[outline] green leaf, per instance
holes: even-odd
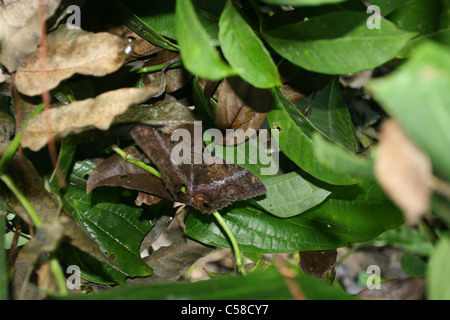
[[[409,276],[414,277],[425,277],[426,269],[426,262],[417,256],[410,253],[406,253],[402,255],[401,260],[401,264],[402,268]]]
[[[448,92],[450,85],[450,48],[430,42],[420,46],[410,60],[404,64],[401,68],[385,78],[369,82],[367,88],[382,105],[388,113],[398,121],[406,132],[431,159],[435,173],[450,182],[450,167],[447,162],[450,157],[450,132],[447,127],[450,122],[450,96]]]
[[[77,145],[75,136],[68,136],[62,140],[60,150],[58,156],[58,162],[57,169],[53,172],[51,177],[49,183],[53,190],[59,190],[60,186],[59,184],[61,178],[64,182],[67,175],[75,153]]]
[[[374,168],[374,157],[366,158],[359,157],[353,153],[339,145],[331,143],[326,140],[319,134],[315,134],[313,137],[313,142],[314,154],[322,165],[337,173],[350,176],[357,180],[365,179],[374,180],[373,168]]]
[[[217,102],[211,98],[208,100],[205,95],[204,90],[199,81],[197,75],[193,80],[193,88],[192,88],[195,110],[197,112],[208,119],[211,119],[215,113]]]
[[[114,255],[114,259],[111,266],[123,276],[115,281],[123,280],[125,276],[147,276],[151,274],[151,270],[149,266],[143,262],[140,256],[139,247],[141,241],[151,228],[153,224],[145,212],[141,209],[116,202],[121,200],[116,192],[111,192],[111,188],[106,190],[102,189],[95,190],[89,194],[86,194],[85,187],[86,180],[84,178],[92,166],[89,160],[75,163],[71,179],[71,183],[63,195],[62,200],[64,206],[67,210],[80,224],[92,238],[96,240],[105,251],[110,255]],[[107,279],[117,276],[117,272],[110,274],[105,270],[106,274],[103,277]],[[121,191],[118,187],[116,191]]]
[[[139,285],[125,287],[101,292],[97,294],[70,296],[69,299],[120,300],[126,300],[130,299],[135,300],[250,300],[283,299],[281,300],[293,299],[284,279],[275,268],[271,267],[264,272],[254,272],[245,277],[236,275],[220,277],[204,281],[199,281],[191,283],[185,282]],[[336,287],[332,287],[320,280],[300,274],[294,278],[301,288],[303,294],[309,299],[320,300],[320,299],[331,300],[352,300],[356,298],[346,293],[341,289]],[[236,312],[230,304],[227,310],[223,309],[221,313],[230,312]],[[266,310],[263,307],[260,314],[269,314],[270,310]],[[183,309],[181,309],[179,314],[183,314]]]
[[[248,170],[260,178],[277,174],[279,168],[278,167],[278,151],[274,142],[269,150],[267,141],[261,142],[262,135],[260,130],[260,133],[257,140],[253,137],[248,139],[243,143],[233,146],[226,146],[212,141],[213,133],[208,130],[204,132],[203,138],[207,149],[217,157],[238,165]]]
[[[5,223],[6,217],[0,214],[0,300],[7,300],[8,296],[8,289],[7,270],[5,248],[5,241],[4,243],[5,235]],[[4,204],[3,199],[1,199],[0,207],[2,214],[6,208],[3,208]],[[0,197],[4,197],[1,194]]]
[[[282,152],[302,169],[316,178],[331,184],[342,185],[349,185],[357,183],[359,179],[357,179],[349,175],[344,175],[336,172],[321,164],[316,157],[314,153],[314,144],[312,140],[314,133],[322,134],[318,128],[313,125],[278,89],[274,89],[272,101],[273,105],[267,116],[271,129],[279,129],[278,143]]]
[[[448,271],[448,267],[450,264],[450,237],[447,236],[441,239],[436,245],[427,269],[427,279],[428,283],[427,288],[427,298],[431,300],[450,300],[450,286],[448,285],[450,282],[450,275]]]
[[[308,118],[325,136],[346,148],[352,152],[356,153],[359,149],[359,142],[346,104],[342,97],[338,78],[333,79],[335,80],[329,82],[326,87],[316,92],[313,97],[312,104],[309,110]],[[308,103],[309,103],[308,99],[302,99],[296,104],[300,109]]]
[[[285,174],[266,178],[263,181],[267,191],[265,198],[255,201],[258,205],[275,216],[282,218],[286,218],[300,214],[324,201],[331,192],[315,185],[305,179],[297,172],[293,172]]]
[[[232,1],[228,1],[220,18],[219,25],[219,39],[222,51],[225,57],[235,71],[246,81],[256,87],[261,88],[268,88],[282,85],[278,70],[269,53],[261,41],[234,6]]]
[[[405,4],[406,3],[413,1],[411,0],[371,0],[371,3],[380,7],[381,14],[386,17],[389,14],[394,11],[399,7]]]
[[[274,5],[283,5],[290,6],[288,5],[295,6],[317,6],[321,5],[338,3],[346,1],[347,0],[262,0],[263,2]]]
[[[369,29],[367,25],[367,13],[348,11],[341,11],[314,17],[309,20],[283,26],[270,30],[263,30],[263,37],[277,53],[293,63],[311,71],[329,74],[340,74],[353,73],[374,68],[394,58],[398,52],[414,34],[398,29],[392,22],[381,18],[379,29]]]
[[[193,6],[191,0],[178,0],[176,4],[175,21],[175,31],[178,41],[182,60],[186,69],[194,74],[206,79],[213,80],[219,80],[226,77],[231,76],[237,73],[221,59],[214,46],[212,46],[208,35],[201,24],[196,14]]]
[[[414,253],[424,256],[429,256],[433,250],[433,246],[420,228],[409,226],[403,226],[399,228],[394,230],[390,230],[378,236],[371,241],[377,246],[385,246],[387,245]]]
[[[137,34],[152,43],[168,50],[178,51],[178,46],[167,39],[158,32],[153,29],[150,25],[143,20],[126,6],[123,2],[119,0],[114,0],[115,4],[117,7],[117,11],[121,16],[125,24],[132,30]]]
[[[175,8],[176,0],[163,0],[165,1],[153,0],[142,1],[136,0],[128,0],[126,3],[129,8],[136,14],[145,25],[164,37],[177,40],[177,38],[174,26],[175,16]],[[212,45],[217,46],[219,45],[218,35],[219,29],[218,24],[220,15],[227,0],[216,0],[212,2],[204,0],[193,0],[194,9],[203,28],[209,36]]]
[[[387,18],[398,26],[402,30],[414,32],[418,33],[418,35],[409,41],[398,55],[403,56],[408,56],[419,44],[425,40],[434,40],[450,46],[450,3],[446,0],[414,0],[408,2],[390,14]]]
[[[333,249],[346,246],[350,244],[368,241],[385,231],[400,226],[403,222],[403,215],[382,193],[378,186],[368,183],[350,187],[342,187],[333,191],[329,198],[320,204],[301,214],[290,218],[279,218],[243,204],[235,204],[220,212],[235,236],[241,250],[264,253],[275,253],[292,252],[302,250],[318,250]],[[230,247],[228,240],[213,218],[197,211],[191,210],[185,221],[187,234],[191,237],[205,244],[222,247]]]

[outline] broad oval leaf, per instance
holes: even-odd
[[[402,214],[386,197],[378,195],[379,189],[374,183],[355,187],[347,187],[341,190],[347,197],[351,195],[356,196],[351,199],[344,199],[332,194],[329,199],[302,214],[284,219],[262,212],[255,208],[235,205],[222,212],[223,217],[235,236],[241,250],[246,251],[266,253],[277,253],[310,250],[319,250],[334,249],[356,243],[368,241],[386,230],[399,227],[403,222]],[[230,247],[229,241],[211,216],[203,215],[195,211],[191,211],[186,220],[186,229],[189,236],[203,243],[223,247]],[[361,189],[366,190],[361,193]]]
[[[297,215],[317,205],[326,199],[331,192],[321,188],[311,183],[296,172],[292,172],[286,174],[269,177],[262,180],[266,188],[266,197],[255,202],[267,211],[276,216],[282,218],[286,218]]]
[[[296,106],[300,108],[304,107],[308,104],[311,103],[308,114],[308,119],[327,137],[354,153],[359,150],[359,141],[349,112],[346,104],[341,94],[340,84],[337,78],[328,83],[324,88],[318,91],[313,95],[312,100],[307,99],[303,99],[297,102]]]
[[[353,73],[374,68],[392,59],[403,46],[414,34],[400,30],[391,22],[385,19],[380,19],[380,28],[369,29],[367,25],[368,15],[360,12],[346,11],[341,12],[335,12],[312,18],[309,20],[283,26],[270,30],[263,30],[263,37],[277,53],[293,63],[311,71],[329,74],[342,74]]]
[[[206,79],[217,80],[237,74],[234,70],[221,59],[219,54],[211,43],[209,37],[200,22],[196,14],[193,6],[191,0],[178,0],[176,4],[175,21],[175,32],[177,37],[182,60],[186,69],[194,74]]]
[[[99,195],[92,194],[86,194],[85,189],[86,184],[85,175],[91,172],[93,165],[90,161],[86,160],[75,164],[71,178],[71,183],[62,196],[62,203],[69,213],[73,216],[92,238],[96,240],[105,251],[110,255],[114,255],[114,261],[110,265],[115,271],[108,276],[120,277],[115,279],[117,281],[123,280],[126,276],[147,276],[151,274],[151,268],[143,262],[140,256],[139,246],[146,233],[150,230],[153,224],[150,220],[142,217],[144,211],[138,208],[119,203],[109,202],[105,200],[101,201]],[[113,199],[115,196],[110,193],[102,195]],[[108,270],[103,270],[106,273],[105,278],[108,274]]]
[[[69,296],[69,299],[94,300],[125,300],[129,299],[136,300],[237,300],[263,300],[292,299],[292,294],[286,284],[286,280],[276,268],[271,267],[263,272],[253,272],[246,277],[230,276],[216,277],[206,281],[199,281],[191,282],[183,281],[172,283],[156,283],[131,286],[126,286],[112,290],[106,290],[96,294],[86,295],[77,295]],[[318,300],[322,299],[331,300],[353,300],[357,298],[348,294],[340,288],[330,286],[326,283],[318,279],[300,274],[292,279],[295,286],[297,282],[306,298],[313,300]],[[178,314],[188,313],[189,304],[187,304],[175,312]],[[260,309],[260,314],[270,314],[270,308],[263,304]],[[253,312],[253,308],[248,310]],[[222,312],[226,312],[223,308]]]
[[[278,143],[282,152],[294,162],[302,169],[316,178],[331,184],[342,185],[349,185],[357,183],[359,179],[347,174],[340,173],[320,163],[314,153],[313,135],[318,134],[323,135],[318,128],[311,123],[277,88],[273,92],[273,107],[268,114],[267,117],[271,128],[279,130],[279,136]]]
[[[280,76],[278,70],[269,53],[261,41],[234,6],[232,1],[229,0],[220,18],[219,25],[219,39],[222,51],[225,57],[235,71],[245,80],[254,86],[260,88],[268,88],[276,86],[281,86]]]

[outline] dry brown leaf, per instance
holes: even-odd
[[[160,178],[137,166],[126,161],[119,155],[115,154],[102,161],[91,173],[87,181],[86,192],[89,193],[95,188],[101,186],[120,186],[128,189],[141,191],[150,194],[169,199],[173,199],[172,198],[165,188]],[[142,160],[143,156],[134,146],[130,146],[122,150],[133,156],[133,159]],[[138,202],[147,201],[151,200],[143,195],[139,194]]]
[[[19,27],[23,27],[27,22],[38,10],[39,2],[46,6],[51,5],[55,11],[61,1],[49,0],[3,0],[4,13],[4,17],[8,24],[12,26]]]
[[[154,54],[164,49],[161,48],[154,45],[137,34],[125,25],[120,25],[111,28],[107,31],[118,36],[128,41],[132,46],[132,51],[126,62]]]
[[[394,120],[388,119],[382,125],[380,135],[380,140],[377,157],[374,169],[376,178],[378,182],[387,194],[398,206],[404,213],[406,220],[411,223],[416,223],[419,218],[429,210],[430,204],[431,191],[428,185],[432,176],[432,166],[428,157],[420,150],[413,143],[398,124]]]
[[[214,97],[217,101],[216,118],[217,127],[222,130],[229,129],[242,129],[244,133],[228,136],[224,135],[224,144],[231,145],[242,143],[251,136],[250,132],[258,130],[263,122],[270,107],[271,97],[271,90],[255,88],[240,78],[235,77],[223,80],[215,92]]]
[[[124,88],[104,93],[96,97],[80,101],[74,102],[70,104],[44,111],[32,119],[28,124],[27,129],[24,131],[21,142],[23,148],[29,148],[34,151],[37,151],[47,144],[49,138],[55,139],[60,138],[89,129],[97,128],[101,130],[107,130],[111,124],[115,117],[126,111],[130,106],[146,100],[151,97],[157,96],[162,93],[160,88],[150,87],[140,89],[134,88]]]
[[[146,105],[144,104],[131,107],[124,113],[119,116],[115,119],[114,124],[135,123],[143,123],[158,127],[163,131],[178,125],[186,124],[190,124],[197,120],[192,110],[186,106],[176,101],[166,99],[151,105]]]
[[[36,170],[31,162],[25,156],[20,161],[17,155],[12,160],[9,166],[12,177],[23,194],[35,210],[42,224],[36,229],[36,233],[20,252],[20,258],[33,263],[38,257],[41,252],[49,252],[53,251],[64,236],[64,240],[101,261],[109,260],[101,250],[98,244],[91,238],[85,232],[64,209],[60,210],[60,206],[56,199],[45,188]],[[19,215],[25,222],[31,223],[28,214],[20,203],[16,197],[10,196],[10,203],[15,213]]]
[[[0,62],[7,68],[10,73],[16,70],[20,60],[26,55],[34,51],[38,46],[41,34],[39,19],[38,5],[39,0],[9,0],[3,2],[5,8],[3,15],[7,29],[6,40],[3,42],[2,47]],[[54,15],[60,5],[61,0],[48,0],[42,2],[44,6],[44,18],[47,19]]]
[[[305,273],[319,278],[325,280],[328,276],[333,282],[335,274],[335,268],[337,255],[337,251],[335,249],[333,250],[305,251],[300,251],[300,269]]]
[[[147,281],[174,281],[178,279],[199,259],[205,256],[215,249],[184,237],[183,237],[178,240],[169,246],[160,248],[144,259],[145,261],[153,270],[152,276]]]
[[[69,78],[76,73],[79,74],[97,76],[103,76],[118,70],[123,64],[128,54],[124,51],[129,44],[123,39],[109,33],[102,32],[97,34],[91,33],[80,36],[70,40],[63,41],[47,46],[47,60],[48,90],[55,88],[62,80]],[[36,50],[21,59],[16,75],[16,84],[19,91],[30,96],[41,94],[43,90],[41,81],[42,77],[40,54],[39,50]]]

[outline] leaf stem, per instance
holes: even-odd
[[[223,229],[228,237],[230,241],[235,255],[236,263],[238,269],[244,276],[247,272],[241,258],[240,250],[235,237],[228,225],[218,211],[212,212],[212,214]],[[146,164],[142,161],[134,159],[131,154],[128,153],[116,146],[112,146],[112,149],[126,161],[133,164],[138,166],[160,178],[161,178],[159,171],[152,167]],[[185,193],[185,189],[183,186],[181,192]]]
[[[0,174],[0,178],[16,197],[19,201],[30,217],[35,227],[38,227],[42,225],[42,223],[37,213],[34,209],[31,204],[28,200],[17,187],[14,182],[12,178],[7,174]]]
[[[24,131],[22,131],[18,132],[10,143],[7,149],[4,153],[0,160],[0,173],[4,172],[5,171],[7,166],[12,158],[15,154],[20,145],[21,139],[23,132]],[[22,130],[24,130],[25,129],[27,125],[29,120],[30,120],[44,109],[44,104],[42,103],[38,105],[37,105],[35,109],[28,119],[26,121],[22,127]]]
[[[137,160],[129,153],[126,152],[116,146],[112,146],[112,150],[114,151],[126,161],[139,167],[151,173],[157,177],[161,179],[161,175],[158,170],[144,163],[143,161]]]
[[[54,255],[51,255],[50,260],[50,269],[53,274],[55,277],[55,279],[60,291],[60,294],[64,295],[68,295],[68,291],[66,283],[66,279],[63,272],[62,268],[57,259]]]
[[[245,266],[241,258],[239,247],[235,238],[234,235],[226,222],[223,218],[218,211],[214,211],[212,214],[223,229],[228,237],[230,241],[233,248],[234,253],[236,262],[236,266],[237,266],[239,271],[244,275],[248,274],[247,273]]]
[[[130,70],[130,73],[139,74],[150,73],[160,71],[164,69],[175,68],[182,66],[182,62],[178,61],[173,63],[172,62],[161,64],[134,69]]]

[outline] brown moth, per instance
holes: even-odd
[[[204,213],[210,213],[220,209],[235,201],[249,199],[266,193],[265,187],[261,180],[249,171],[234,164],[228,163],[222,160],[218,161],[210,161],[197,164],[192,161],[188,164],[184,163],[178,164],[172,159],[172,151],[175,145],[170,135],[148,126],[137,126],[131,132],[131,136],[158,169],[165,187],[175,201],[184,203],[195,208]],[[195,151],[191,152],[193,160]],[[210,156],[214,160],[220,159]]]

